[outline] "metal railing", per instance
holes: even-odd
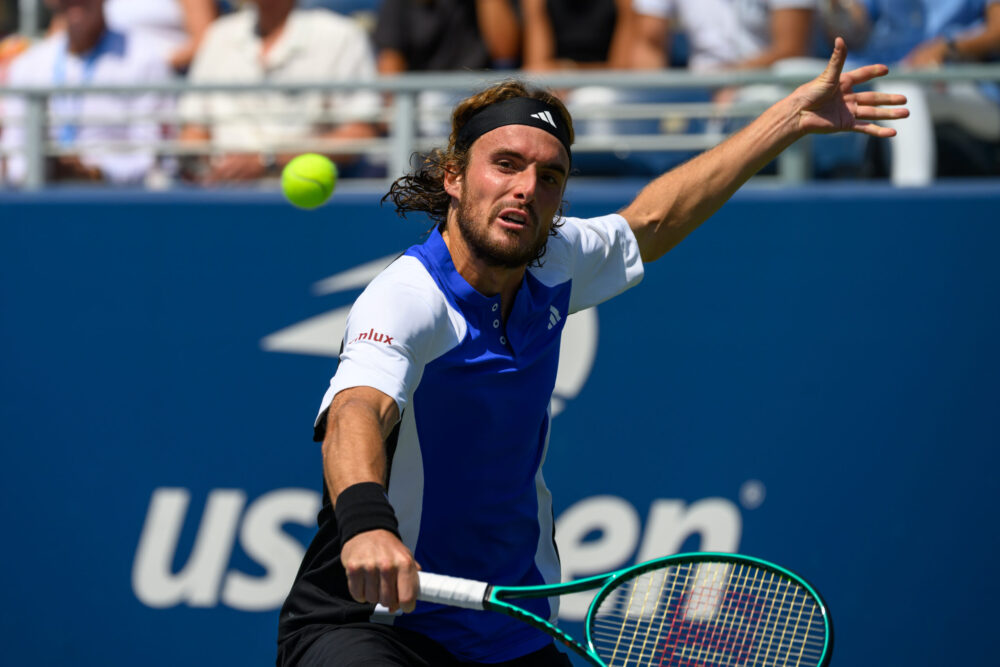
[[[261,148],[273,153],[330,152],[364,155],[384,160],[389,180],[409,170],[411,155],[445,144],[451,100],[512,76],[553,90],[568,91],[599,87],[616,91],[654,93],[754,86],[774,86],[774,100],[811,77],[804,75],[777,75],[768,71],[704,74],[670,70],[642,72],[632,71],[569,72],[538,75],[504,72],[464,73],[414,73],[365,81],[246,85],[209,85],[174,82],[155,85],[118,86],[0,87],[0,98],[15,96],[25,100],[24,145],[18,149],[25,158],[25,189],[38,189],[45,186],[45,157],[88,150],[118,152],[141,148],[162,156],[207,155],[220,150],[213,142],[192,145],[168,136],[152,144],[139,147],[127,142],[104,142],[96,146],[60,146],[49,138],[48,125],[68,122],[117,125],[147,121],[176,128],[189,121],[221,122],[219,118],[181,118],[176,111],[129,118],[58,116],[49,111],[48,99],[55,96],[151,94],[174,100],[194,93],[281,93],[288,94],[352,92],[365,89],[383,94],[384,107],[367,119],[387,128],[383,136],[365,140],[326,142],[315,139],[271,145]],[[639,134],[621,133],[580,133],[574,146],[574,153],[598,153],[662,151],[692,152],[709,148],[725,138],[722,130],[688,134],[669,130],[671,126],[695,118],[714,120],[748,119],[758,114],[768,105],[762,101],[726,105],[702,102],[646,103],[623,102],[605,106],[569,105],[575,121],[599,121],[654,120],[658,131]],[[967,82],[1000,82],[1000,65],[961,65],[938,70],[893,73],[888,80],[921,82],[925,84]],[[778,164],[778,177],[785,182],[801,182],[809,178],[809,141],[801,141],[782,154]],[[440,91],[449,100],[427,108],[417,100],[426,91]],[[420,125],[436,121],[443,128],[440,132],[420,133]],[[334,124],[344,117],[333,110],[320,118]],[[14,119],[3,118],[4,125]]]

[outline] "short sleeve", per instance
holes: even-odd
[[[651,16],[661,18],[669,18],[673,12],[673,0],[633,0],[633,8],[636,14]]]
[[[408,255],[397,260],[371,283],[356,301],[349,314],[338,368],[322,401],[317,421],[318,425],[336,394],[346,389],[361,386],[373,387],[394,399],[401,415],[420,380],[425,365],[456,345],[464,335],[464,322],[450,307],[419,260]]]
[[[570,312],[576,312],[598,304],[641,282],[644,270],[637,241],[626,220],[617,214],[589,219],[567,218],[558,230],[558,243],[555,238],[550,240],[550,248],[553,252],[552,259],[564,266],[572,282],[570,302]]]

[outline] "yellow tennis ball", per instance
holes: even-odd
[[[325,203],[333,193],[338,176],[336,165],[326,157],[315,153],[307,153],[294,158],[283,168],[281,181],[283,193],[288,201],[297,207],[305,209],[313,209]]]

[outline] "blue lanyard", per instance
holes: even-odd
[[[83,67],[80,85],[87,85],[92,82],[99,58],[107,49],[109,31],[105,30],[99,41],[87,54],[82,57]],[[57,51],[53,72],[53,84],[57,87],[66,85],[66,72],[68,53],[68,38]],[[72,124],[65,124],[58,129],[58,142],[65,146],[75,142],[79,133],[79,126]],[[79,115],[82,110],[83,104],[79,98],[74,98],[70,105],[74,115]],[[62,98],[63,103],[70,102],[69,98]]]

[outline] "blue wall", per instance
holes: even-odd
[[[837,187],[785,191],[747,190],[648,272],[642,285],[580,319],[572,358],[566,361],[546,476],[555,495],[563,556],[574,577],[667,550],[725,547],[773,560],[801,573],[826,594],[837,626],[836,665],[994,664],[987,642],[956,639],[990,636],[998,587],[989,567],[997,550],[995,466],[1000,435],[999,188],[955,185],[924,191]],[[420,237],[424,222],[399,220],[371,194],[343,192],[319,212],[300,212],[265,194],[106,195],[70,192],[0,198],[0,430],[7,464],[0,469],[4,589],[0,628],[7,664],[271,665],[277,606],[312,530],[320,480],[319,448],[310,441],[312,419],[335,363],[336,338],[306,350],[319,332],[329,332],[365,282],[342,273],[399,251]],[[596,215],[623,206],[639,185],[615,184],[572,191],[570,215]],[[567,605],[567,628],[579,615]],[[316,283],[339,274],[339,285]]]

